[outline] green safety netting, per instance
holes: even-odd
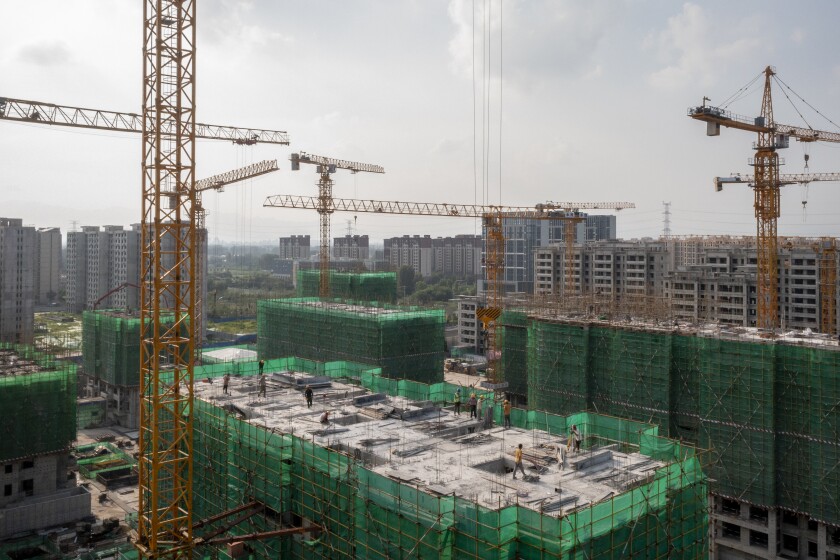
[[[366,272],[358,273],[329,271],[329,278],[330,293],[332,297],[362,301],[395,302],[397,297],[397,277],[395,272]],[[318,297],[320,293],[320,270],[299,270],[296,279],[296,296],[301,297]]]
[[[585,409],[659,425],[667,435],[713,451],[709,469],[713,492],[759,504],[802,512],[829,523],[840,524],[840,500],[836,500],[836,488],[840,487],[840,368],[840,353],[835,346],[796,345],[764,339],[746,340],[682,334],[666,329],[654,329],[534,318],[508,311],[501,318],[502,361],[504,377],[517,393],[526,379],[529,408],[562,414]]]
[[[341,360],[366,363],[381,367],[384,376],[430,383],[443,380],[444,338],[445,317],[443,310],[430,310],[334,300],[321,302],[316,297],[258,301],[258,353],[261,358],[274,358],[286,356],[297,356],[325,361]]]
[[[67,449],[76,437],[76,400],[77,382],[76,367],[73,363],[58,361],[53,357],[36,351],[28,346],[0,343],[0,350],[14,352],[22,360],[31,361],[39,367],[39,371],[0,376],[0,462],[13,460]]]
[[[130,314],[109,310],[85,311],[82,318],[82,352],[84,371],[86,375],[98,378],[111,385],[136,386],[140,384],[140,318],[135,314]],[[174,323],[172,316],[161,321],[162,328],[170,326]]]
[[[519,427],[567,434],[571,424],[578,424],[587,443],[616,442],[666,463],[648,483],[559,519],[516,504],[488,508],[464,498],[434,493],[374,472],[336,448],[326,448],[293,434],[283,434],[239,419],[213,404],[198,400],[195,409],[195,517],[206,517],[254,500],[265,503],[269,513],[253,517],[236,531],[250,532],[270,526],[279,519],[304,519],[327,529],[297,538],[254,541],[253,558],[452,558],[625,558],[629,557],[696,558],[706,553],[708,531],[707,489],[698,454],[690,447],[658,435],[658,426],[585,412],[564,416],[540,411],[513,409],[512,420]],[[377,368],[346,362],[319,363],[292,358],[267,361],[266,369],[290,369],[358,381],[369,388],[385,389],[392,394],[447,402],[457,386],[443,383],[429,385],[383,378]],[[224,373],[218,365],[203,368],[208,377]],[[218,551],[218,557],[226,558],[224,551]],[[501,407],[495,404],[499,420]],[[490,399],[492,393],[480,392]]]
[[[96,451],[96,456],[77,459],[80,474],[84,477],[90,479],[96,479],[98,474],[116,471],[123,471],[127,468],[132,468],[137,464],[136,460],[113,444],[108,442],[101,442],[77,446],[75,449],[77,456],[82,457]],[[101,453],[104,449],[105,453]]]

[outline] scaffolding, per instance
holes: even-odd
[[[101,310],[99,311],[84,311],[82,319],[82,356],[85,375],[115,386],[140,386],[140,319],[138,313],[128,313],[112,310]],[[162,326],[173,325],[172,316],[162,321]]]
[[[59,361],[28,346],[0,343],[0,445],[0,462],[10,462],[25,458],[67,450],[76,436],[76,367],[72,363]]]
[[[531,431],[536,441],[548,434],[564,434],[576,423],[585,434],[584,449],[613,449],[640,455],[647,463],[661,462],[641,480],[594,502],[562,512],[534,504],[533,495],[501,499],[492,507],[469,497],[445,491],[427,482],[385,473],[374,462],[335,441],[326,445],[317,444],[311,436],[280,430],[259,416],[246,421],[233,408],[198,398],[195,405],[195,519],[203,519],[247,504],[258,504],[258,511],[230,530],[230,535],[243,535],[291,525],[312,530],[286,539],[253,540],[247,543],[252,558],[359,558],[383,560],[390,558],[524,558],[696,558],[704,555],[708,546],[707,482],[702,470],[702,454],[690,447],[658,435],[657,426],[591,413],[561,415],[515,408],[511,414],[513,427]],[[359,383],[368,390],[411,399],[431,400],[445,405],[457,386],[444,383],[431,385],[383,377],[379,368],[347,362],[322,363],[296,358],[267,360],[265,371],[296,371]],[[216,364],[196,369],[196,377],[212,380],[232,371],[247,378],[257,373],[251,364]],[[495,419],[502,421],[502,404],[492,404]],[[216,550],[213,557],[230,558],[224,550]],[[288,405],[274,400],[269,406],[279,409]],[[212,532],[220,522],[201,529]],[[493,393],[479,392],[490,399]],[[207,557],[211,550],[198,551]]]
[[[348,299],[359,301],[372,301],[392,303],[396,301],[397,295],[397,277],[395,272],[363,272],[359,273],[347,272],[341,272],[330,270],[329,275],[330,294],[335,298]],[[296,281],[296,291],[297,297],[318,297],[320,286],[320,270],[298,270]]]
[[[295,356],[326,361],[342,360],[372,364],[382,368],[382,374],[387,377],[431,383],[443,380],[445,311],[337,300],[323,301],[316,298],[294,298],[258,301],[258,338],[257,351],[263,359]]]
[[[784,508],[833,525],[840,524],[840,408],[840,349],[823,339],[786,341],[763,338],[748,329],[737,332],[712,329],[686,333],[676,328],[628,326],[594,321],[554,320],[510,312],[503,316],[503,355],[521,356],[523,323],[527,324],[527,366],[512,358],[513,366],[503,369],[504,378],[515,388],[526,384],[528,407],[563,414],[578,410],[590,410],[658,425],[671,437],[711,450],[709,473],[713,493],[762,506]]]

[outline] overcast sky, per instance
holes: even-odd
[[[685,111],[708,95],[717,106],[772,64],[792,92],[774,86],[775,121],[837,132],[840,121],[840,36],[836,31],[840,10],[838,1],[690,2],[628,0],[274,1],[198,0],[197,119],[206,123],[288,130],[293,145],[238,147],[219,141],[200,141],[197,147],[197,177],[204,177],[263,159],[280,159],[281,171],[204,197],[210,238],[247,243],[301,233],[317,236],[317,215],[311,211],[262,208],[265,196],[282,193],[315,195],[317,176],[311,166],[290,172],[288,154],[299,151],[383,165],[386,175],[336,173],[334,196],[413,201],[531,205],[545,201],[631,201],[638,207],[618,214],[620,237],[658,236],[663,229],[662,201],[672,201],[672,234],[755,234],[751,189],[737,185],[715,194],[711,179],[734,172],[748,173],[754,134],[726,129],[716,138],[705,137],[705,125],[688,118]],[[130,112],[141,111],[142,4],[139,0],[28,0],[0,17],[0,96]],[[0,216],[18,217],[35,226],[127,224],[140,221],[140,136],[0,121]],[[802,211],[803,188],[784,187],[779,233],[783,235],[840,235],[840,184],[816,183],[809,188],[807,211]],[[354,232],[380,239],[391,235],[481,233],[475,220],[358,214]],[[809,146],[811,172],[840,171],[840,143]],[[750,117],[760,112],[761,79],[727,108]],[[792,141],[781,172],[804,171],[804,145]],[[345,234],[352,215],[334,214],[333,234]]]

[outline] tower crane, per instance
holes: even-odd
[[[840,142],[840,133],[821,131],[814,129],[776,123],[773,114],[771,83],[776,70],[768,65],[763,72],[765,77],[761,111],[760,116],[753,118],[737,115],[718,107],[707,105],[705,96],[701,106],[689,108],[687,116],[707,123],[707,136],[719,136],[721,126],[757,133],[758,139],[754,145],[755,155],[750,164],[754,166],[754,204],[757,226],[757,323],[760,328],[772,329],[778,326],[778,316],[777,223],[780,212],[780,182],[778,149],[788,148],[790,136],[804,142],[824,141],[829,142]]]
[[[502,310],[503,296],[502,280],[504,275],[505,253],[505,243],[503,220],[507,218],[534,219],[566,219],[567,266],[571,259],[570,241],[573,248],[574,224],[583,219],[579,214],[580,209],[609,209],[618,210],[636,207],[632,202],[548,202],[529,207],[410,202],[329,198],[288,195],[275,195],[267,198],[263,205],[267,207],[317,210],[320,214],[325,204],[330,214],[336,211],[345,212],[474,218],[481,218],[486,234],[485,268],[487,279],[487,299],[486,306],[477,310],[477,316],[482,322],[488,334],[487,339],[488,371],[493,373],[486,387],[499,390],[505,386],[496,376],[498,370],[495,366],[500,355],[496,346],[495,327]]]
[[[820,331],[833,336],[837,332],[836,307],[836,265],[837,253],[836,238],[824,237],[812,245],[819,259],[820,289]],[[803,173],[799,174],[779,174],[779,185],[808,184],[812,182],[840,181],[840,173]],[[729,177],[715,177],[714,183],[716,191],[721,191],[725,185],[740,184],[754,185],[756,179],[751,175],[733,175]]]
[[[346,169],[354,173],[363,172],[384,173],[384,168],[380,166],[343,160],[301,152],[291,154],[291,169],[295,171],[300,170],[300,163],[316,165],[319,178],[318,186],[319,192],[319,204],[317,210],[320,217],[320,264],[319,297],[328,298],[330,294],[329,278],[330,256],[330,219],[332,212],[332,190],[333,182],[330,176],[338,169]]]

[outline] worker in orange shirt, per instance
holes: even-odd
[[[511,428],[511,422],[510,418],[511,412],[511,405],[509,400],[505,399],[503,403],[504,428]]]

